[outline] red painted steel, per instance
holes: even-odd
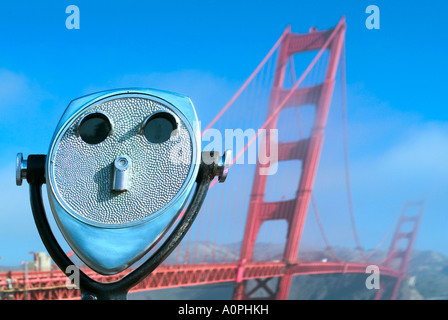
[[[311,192],[323,142],[323,135],[334,85],[335,77],[345,33],[345,21],[343,17],[334,29],[304,34],[298,34],[288,33],[281,43],[267,117],[269,123],[265,129],[277,129],[278,115],[281,109],[289,107],[299,107],[306,104],[313,104],[315,108],[315,118],[311,136],[294,142],[278,144],[279,162],[289,160],[298,159],[302,161],[302,175],[299,182],[297,198],[288,201],[268,202],[264,201],[268,176],[259,174],[261,167],[267,170],[269,165],[257,164],[252,190],[245,231],[240,254],[240,261],[251,261],[258,232],[263,222],[268,220],[285,219],[288,224],[288,233],[286,247],[283,256],[284,263],[296,263],[300,242],[310,199]],[[292,55],[311,50],[320,50],[305,72],[292,88],[288,90],[283,87],[287,63]],[[300,89],[299,85],[325,50],[329,50],[330,54],[325,76],[323,83]],[[280,279],[277,291],[275,295],[275,299],[286,299],[293,275],[288,274]],[[246,299],[251,297],[245,293],[247,283],[243,281],[238,284],[235,290],[234,299]],[[269,144],[261,144],[262,148],[268,149],[262,154],[270,154]]]
[[[424,207],[424,202],[407,202],[405,205],[397,225],[395,233],[389,250],[389,253],[384,263],[384,268],[393,268],[399,271],[390,299],[394,301],[397,297],[401,283],[407,276],[406,268],[418,231]],[[380,289],[375,297],[375,300],[379,300],[382,298],[383,294],[382,290]],[[412,207],[417,207],[418,209],[417,213],[412,215],[408,213]],[[404,224],[410,224],[411,226],[410,230],[405,231]],[[401,242],[405,244],[404,249],[399,243]]]
[[[366,265],[357,263],[311,262],[287,264],[283,262],[252,262],[242,266],[238,263],[205,264],[191,265],[164,265],[160,266],[144,280],[129,292],[134,292],[179,287],[229,282],[236,282],[239,276],[244,281],[258,279],[261,284],[267,282],[263,279],[288,276],[310,274],[353,273],[365,273]],[[26,293],[29,300],[62,300],[79,299],[79,289],[66,289],[66,275],[58,270],[51,272],[30,272],[26,282],[22,273],[0,274],[0,291],[5,297],[9,295],[15,300],[23,300]],[[84,271],[94,279],[109,282],[115,281],[125,274],[103,277],[91,271]],[[381,268],[381,274],[398,277],[398,273],[395,269]],[[12,281],[15,287],[10,290],[5,288],[8,276]]]

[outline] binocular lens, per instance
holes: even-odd
[[[83,118],[80,123],[78,127],[78,131],[79,135],[83,141],[89,144],[97,144],[105,140],[109,134],[111,130],[111,125],[108,119],[104,114],[98,113],[92,113]]]
[[[152,143],[162,143],[170,139],[172,132],[177,129],[177,124],[175,119],[170,113],[164,112],[160,112],[151,116],[146,122],[144,129],[144,134],[147,140]]]

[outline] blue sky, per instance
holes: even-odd
[[[346,42],[349,138],[353,193],[361,240],[367,248],[375,245],[392,222],[405,201],[423,197],[428,202],[416,247],[448,253],[446,232],[448,197],[448,168],[448,114],[444,93],[446,89],[448,30],[445,22],[448,6],[445,1],[329,1],[97,1],[60,1],[24,1],[4,2],[0,3],[0,135],[0,151],[3,161],[0,176],[4,189],[0,196],[2,207],[0,211],[0,265],[14,265],[31,258],[27,251],[44,250],[32,221],[26,186],[16,187],[14,183],[15,153],[46,153],[55,127],[63,111],[71,100],[87,93],[116,87],[145,86],[177,91],[191,96],[203,123],[208,123],[217,112],[216,106],[223,106],[254,69],[289,23],[293,32],[307,32],[312,25],[324,29],[334,26],[343,14],[347,18]],[[337,203],[339,183],[323,178],[339,170],[331,162],[324,149],[316,184],[316,196],[326,199],[321,210],[330,211]],[[365,7],[374,3],[380,8],[381,30],[368,30],[365,26]],[[81,30],[68,30],[65,26],[65,8],[73,3],[80,8]],[[326,219],[330,237],[344,245],[353,240],[340,240],[341,228],[329,215]]]

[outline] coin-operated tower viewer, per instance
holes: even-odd
[[[46,184],[50,206],[57,225],[68,244],[77,256],[91,269],[102,275],[113,275],[129,269],[133,269],[117,282],[105,283],[94,281],[80,270],[80,287],[83,299],[126,299],[127,292],[158,266],[174,249],[191,226],[203,202],[212,179],[217,176],[221,183],[226,179],[231,158],[230,152],[226,151],[221,158],[217,152],[202,152],[198,119],[191,100],[179,94],[151,89],[128,89],[101,92],[78,98],[70,103],[57,126],[47,155],[30,155],[25,160],[20,152],[17,157],[16,182],[19,186],[25,178],[30,186],[30,198],[34,219],[40,235],[50,255],[62,271],[73,265],[56,240],[47,219],[42,199],[42,185]],[[131,267],[151,251],[149,258],[135,267]],[[166,239],[157,250],[150,251],[162,239]]]

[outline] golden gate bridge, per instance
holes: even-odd
[[[240,128],[244,132],[253,128],[266,129],[266,140],[274,129],[278,129],[277,158],[276,165],[287,169],[272,175],[260,174],[260,170],[270,170],[271,163],[241,164],[249,149],[255,145],[260,131],[248,136],[247,142],[234,148],[231,172],[225,184],[211,184],[208,196],[195,223],[185,238],[169,258],[144,280],[129,292],[135,292],[166,288],[231,282],[235,284],[233,299],[287,299],[293,277],[299,275],[332,274],[366,274],[367,265],[377,265],[381,275],[395,278],[391,293],[386,294],[382,288],[376,291],[375,299],[388,298],[396,300],[401,282],[407,277],[406,268],[417,233],[423,209],[423,202],[410,202],[405,204],[397,224],[388,253],[381,261],[370,261],[384,240],[371,252],[364,252],[357,232],[351,192],[347,140],[345,58],[345,17],[333,28],[321,31],[313,28],[306,34],[291,33],[289,25],[268,53],[242,86],[203,131],[202,136],[212,129]],[[325,128],[337,81],[339,82],[342,109],[345,175],[350,221],[360,261],[346,261],[337,255],[326,234],[313,192],[313,186],[323,145]],[[0,274],[0,294],[11,299],[49,300],[80,299],[80,290],[67,288],[65,275],[59,268],[48,271],[12,271]],[[299,260],[299,251],[306,219],[310,205],[313,210],[317,225],[325,245],[326,258],[316,261]],[[101,276],[90,270],[82,270],[93,279],[105,282],[115,281],[126,275],[128,271],[112,276]],[[305,53],[313,53],[312,60],[301,73],[297,74],[296,57]],[[286,239],[281,252],[274,255],[269,247],[279,234]],[[275,221],[287,221],[286,231],[272,224],[267,235],[260,232],[262,226]],[[253,255],[260,241],[268,244],[264,257]],[[271,145],[261,143],[258,150],[268,155],[271,151]],[[241,243],[240,247],[229,250],[229,243]],[[209,250],[205,253],[200,247],[206,242]]]

